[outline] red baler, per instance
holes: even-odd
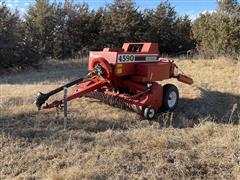
[[[62,106],[64,101],[63,99],[42,106],[49,97],[63,90],[64,87],[69,87],[76,84],[77,90],[72,94],[67,97],[67,101],[84,96],[97,98],[112,105],[116,105],[125,108],[129,108],[143,115],[148,119],[152,119],[157,111],[161,109],[168,111],[173,111],[177,106],[179,95],[177,87],[172,84],[167,84],[163,86],[156,81],[160,81],[173,78],[190,85],[194,82],[191,78],[181,74],[176,74],[176,69],[177,67],[172,60],[160,57],[157,43],[124,43],[122,48],[104,48],[103,51],[90,51],[88,68],[89,72],[86,78],[81,78],[67,84],[45,94],[40,92],[39,92],[35,102],[38,108],[48,109],[50,108]]]

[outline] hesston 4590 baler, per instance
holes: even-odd
[[[172,78],[176,78],[177,80],[190,85],[193,83],[193,80],[185,75],[176,73],[177,66],[173,61],[167,58],[161,58],[158,49],[158,44],[154,43],[124,43],[122,48],[104,48],[103,51],[90,51],[88,68],[89,72],[86,78],[81,78],[64,85],[45,94],[40,92],[38,94],[35,103],[39,109],[48,109],[56,107],[62,107],[65,99],[58,100],[48,104],[44,102],[51,96],[61,91],[66,87],[72,86],[76,84],[77,90],[72,94],[67,97],[67,102],[68,101],[85,96],[97,98],[112,105],[116,105],[125,108],[129,108],[141,114],[148,119],[152,119],[157,111],[161,109],[167,111],[173,111],[177,106],[179,95],[177,87],[172,84],[168,84],[161,86],[162,85],[156,82]]]

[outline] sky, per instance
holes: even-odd
[[[211,12],[215,11],[217,7],[216,0],[169,0],[170,3],[174,6],[176,11],[177,11],[178,15],[183,15],[187,14],[193,20],[197,17],[199,13]],[[28,6],[34,3],[34,0],[0,0],[0,2],[3,1],[6,3],[9,8],[13,10],[17,8],[21,15],[25,13]],[[162,0],[135,0],[136,5],[141,9],[145,9],[146,8],[151,9],[155,9],[157,6],[161,1]],[[89,4],[90,9],[96,9],[105,5],[105,4],[113,2],[113,0],[74,0],[75,3],[79,3],[86,2]],[[63,2],[63,0],[56,0],[56,2]]]

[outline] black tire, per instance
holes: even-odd
[[[165,111],[174,111],[178,103],[179,98],[179,94],[178,89],[175,85],[171,84],[167,84],[163,86],[163,99],[162,110]],[[172,101],[171,99],[172,97]]]
[[[154,118],[155,117],[155,113],[156,113],[155,109],[150,106],[146,107],[144,110],[144,114],[143,114],[145,118],[150,120]]]

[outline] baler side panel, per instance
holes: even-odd
[[[161,81],[165,79],[169,79],[170,78],[171,64],[171,63],[160,62],[158,63],[152,63],[138,64],[137,67],[137,71],[136,76],[132,76],[132,80],[140,82],[160,81]]]
[[[117,64],[114,69],[114,72],[115,76],[119,77],[123,76],[127,76],[134,75],[136,72],[136,64],[134,63],[130,63],[126,64]]]
[[[155,82],[152,83],[151,91],[150,93],[146,95],[146,97],[142,100],[140,100],[140,104],[144,107],[151,106],[157,111],[162,106],[163,96],[163,89],[161,85]]]

